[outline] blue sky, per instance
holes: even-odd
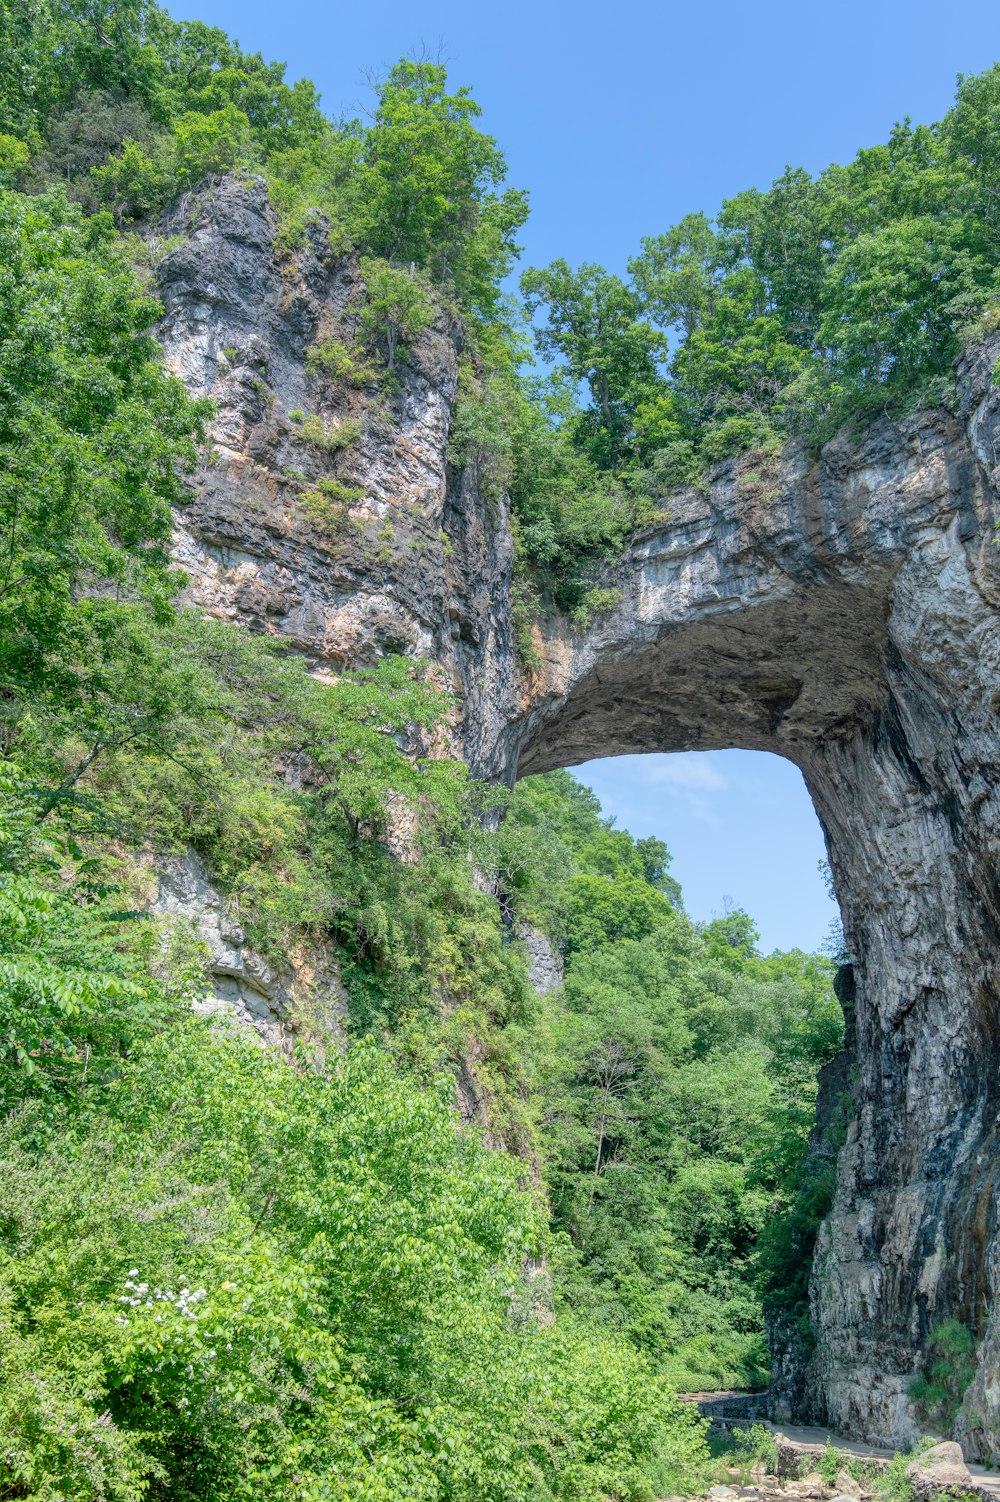
[[[690,210],[714,211],[722,198],[750,185],[765,186],[790,163],[815,171],[883,138],[896,119],[935,120],[949,108],[957,72],[978,72],[1000,58],[1000,16],[995,3],[967,0],[951,10],[929,0],[842,0],[835,7],[798,0],[706,4],[618,0],[509,0],[503,5],[477,5],[474,0],[356,0],[335,6],[316,0],[190,0],[171,11],[222,26],[248,49],[288,62],[289,76],[314,79],[329,114],[361,113],[371,101],[366,75],[383,73],[401,53],[421,49],[447,63],[453,83],[468,83],[484,109],[484,124],[506,151],[512,184],[529,189],[533,211],[522,237],[525,263],[592,260],[621,272],[643,234],[659,232]],[[799,773],[789,764],[759,753],[732,751],[671,757],[621,758],[575,769],[625,828],[666,838],[693,917],[710,918],[728,897],[757,918],[765,948],[819,945],[834,911],[815,868],[824,851],[821,834]]]

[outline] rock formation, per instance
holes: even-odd
[[[208,983],[205,994],[194,1003],[200,1015],[230,1015],[253,1036],[272,1047],[289,1050],[300,1033],[307,1033],[312,1042],[331,1049],[343,1046],[347,998],[334,956],[322,945],[313,943],[302,955],[289,956],[288,970],[281,973],[248,944],[243,928],[234,919],[195,850],[157,857],[152,868],[155,892],[149,903],[150,911],[164,921],[184,923],[202,947]]]
[[[855,1114],[839,1157],[836,1202],[819,1240],[811,1291],[815,1348],[799,1386],[807,1417],[876,1442],[901,1443],[915,1427],[908,1389],[934,1322],[954,1315],[982,1341],[983,1360],[963,1418],[966,1454],[1000,1449],[1000,1397],[993,1360],[1000,1334],[989,1313],[1000,1289],[1000,1017],[1000,788],[1000,559],[994,539],[1000,476],[1000,393],[990,376],[1000,345],[972,352],[960,367],[955,409],[926,411],[829,442],[818,459],[796,445],[772,463],[747,456],[718,466],[707,489],[679,494],[603,582],[621,590],[621,603],[581,636],[555,616],[537,627],[538,673],[526,677],[515,662],[510,602],[512,547],[503,503],[484,497],[473,467],[451,469],[446,446],[463,331],[443,315],[411,354],[394,391],[328,379],[306,353],[327,339],[350,340],[358,281],[349,261],[325,259],[319,234],[294,260],[281,260],[262,188],[232,184],[178,206],[164,233],[188,235],[159,265],[167,361],[219,406],[212,457],[179,524],[177,551],[199,606],[283,636],[322,672],[393,649],[436,659],[459,699],[455,736],[476,774],[507,779],[599,756],[734,746],[778,752],[801,767],[825,831],[857,987]],[[358,492],[320,527],[301,497],[324,478]],[[305,441],[298,409],[315,417],[314,434],[359,423],[351,446]]]

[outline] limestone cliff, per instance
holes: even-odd
[[[507,515],[491,513],[470,474],[449,471],[446,448],[463,330],[443,314],[399,366],[396,389],[387,392],[374,376],[365,387],[331,379],[307,361],[307,351],[332,339],[352,341],[360,287],[352,261],[327,257],[321,231],[292,260],[277,253],[276,226],[263,186],[226,182],[210,193],[182,198],[161,227],[166,243],[183,238],[158,267],[159,294],[166,311],[160,332],[168,365],[195,391],[212,397],[217,409],[210,461],[197,479],[189,509],[178,517],[175,555],[190,577],[189,597],[207,611],[283,637],[323,672],[395,651],[438,661],[464,706],[463,745],[485,767],[492,758],[499,724],[511,717],[514,688],[513,646],[508,610],[513,553]],[[321,522],[303,508],[301,498],[327,480],[359,494]],[[358,439],[338,450],[324,439],[350,423]],[[316,419],[309,427],[289,414]]]
[[[608,577],[622,603],[583,636],[555,617],[538,626],[539,672],[526,680],[515,662],[510,607],[512,549],[507,515],[485,502],[472,471],[449,468],[446,444],[463,331],[444,314],[410,354],[395,390],[330,380],[306,358],[309,347],[351,336],[359,287],[351,261],[326,258],[319,236],[292,260],[282,260],[262,188],[231,184],[178,206],[163,233],[187,236],[159,265],[168,362],[219,407],[212,456],[178,525],[177,552],[201,607],[284,637],[322,672],[393,649],[435,658],[459,698],[456,738],[477,774],[509,778],[606,754],[739,746],[784,754],[802,768],[826,834],[857,986],[854,1115],[838,1158],[836,1202],[819,1238],[811,1292],[814,1351],[789,1387],[813,1419],[875,1441],[905,1441],[915,1425],[908,1394],[932,1325],[947,1314],[963,1320],[981,1343],[982,1365],[968,1397],[962,1438],[972,1453],[1000,1447],[1000,1400],[995,1371],[1000,1307],[1000,974],[1000,733],[1000,559],[994,541],[1000,477],[1000,394],[989,374],[1000,347],[974,351],[960,368],[956,409],[925,412],[829,443],[817,460],[795,445],[771,464],[748,457],[719,466],[706,493],[681,493]],[[358,494],[322,526],[301,499],[324,478]],[[347,446],[321,440],[348,422],[357,439]],[[309,440],[296,411],[314,417]]]

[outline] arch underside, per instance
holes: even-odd
[[[818,742],[871,721],[886,693],[879,649],[885,637],[886,601],[883,592],[836,582],[817,586],[806,599],[778,599],[667,625],[653,639],[603,653],[563,699],[552,705],[519,757],[517,775],[525,776],[603,756],[635,753],[738,748],[773,751],[802,765]]]

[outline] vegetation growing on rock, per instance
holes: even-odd
[[[888,140],[815,177],[790,167],[767,191],[747,190],[724,203],[714,221],[698,213],[644,239],[625,280],[593,264],[526,269],[520,281],[530,322],[500,294],[528,208],[524,193],[506,185],[506,163],[467,88],[451,90],[443,66],[404,58],[382,80],[370,124],[326,118],[311,83],[285,83],[283,66],[244,52],[217,28],[174,20],[149,0],[115,0],[95,12],[68,2],[31,6],[19,0],[2,11],[3,52],[26,60],[0,79],[0,177],[31,192],[55,182],[89,209],[107,208],[121,225],[150,216],[175,196],[230,171],[265,174],[290,253],[311,224],[321,224],[331,250],[360,252],[371,295],[361,317],[365,334],[392,370],[398,350],[431,317],[430,295],[458,306],[468,322],[473,377],[465,383],[456,453],[480,452],[512,495],[524,574],[564,610],[579,608],[599,569],[677,486],[696,483],[707,465],[797,434],[818,444],[840,425],[947,396],[954,361],[971,326],[991,316],[997,293],[1000,67],[960,81],[954,109],[936,126],[897,125]],[[521,364],[531,336],[552,368],[545,377],[525,375]]]

